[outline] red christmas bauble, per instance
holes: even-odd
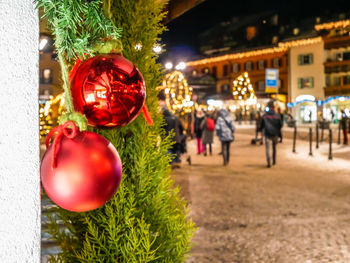
[[[52,143],[46,151],[42,161],[40,171],[42,184],[47,194],[53,202],[64,209],[76,212],[82,212],[92,210],[102,206],[113,197],[120,184],[122,175],[122,164],[118,153],[114,146],[105,138],[93,132],[78,132],[75,137],[70,139],[65,136],[61,136],[56,152],[56,167],[53,167],[53,156],[54,148]]]
[[[146,95],[146,90],[144,80],[140,72],[130,61],[119,55],[115,54],[103,54],[91,58],[81,63],[74,74],[71,78],[71,87],[74,109],[86,115],[89,125],[101,127],[113,127],[126,125],[135,119],[140,112],[144,104]]]

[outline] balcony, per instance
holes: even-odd
[[[324,63],[325,69],[325,73],[327,74],[345,72],[349,72],[350,70],[350,60],[345,60],[341,61],[328,61]]]
[[[325,94],[325,96],[329,96],[344,95],[349,95],[350,93],[350,84],[342,84],[344,85],[339,85],[327,86],[324,88]]]
[[[338,36],[330,37],[326,37],[324,40],[325,49],[335,49],[343,47],[346,47],[350,45],[350,37],[349,35],[346,35],[342,36]]]

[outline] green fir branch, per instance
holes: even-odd
[[[160,42],[159,35],[166,29],[162,23],[166,13],[163,11],[166,1],[156,0],[96,0],[89,3],[84,0],[37,0],[37,5],[42,8],[56,40],[57,53],[62,54],[68,69],[70,67],[74,57],[95,52],[93,42],[98,42],[106,38],[120,38],[123,48],[123,55],[137,66],[144,78],[147,89],[147,99],[146,103],[154,122],[153,126],[148,125],[141,114],[129,125],[116,129],[89,129],[102,135],[116,147],[122,160],[123,170],[122,182],[115,196],[101,208],[86,213],[73,213],[59,208],[57,216],[69,230],[62,231],[54,217],[47,229],[61,249],[61,253],[51,258],[51,262],[128,263],[179,263],[184,261],[191,247],[191,239],[195,230],[194,224],[188,216],[189,211],[185,201],[179,195],[179,189],[174,186],[174,182],[170,175],[170,171],[168,150],[172,144],[170,136],[166,136],[163,129],[164,121],[158,109],[157,88],[161,79],[161,66],[156,63],[157,56],[153,51],[154,44]],[[142,43],[142,50],[135,50],[135,44]],[[124,36],[120,37],[121,31],[122,27]]]

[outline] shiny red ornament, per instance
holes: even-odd
[[[118,152],[108,140],[101,136],[95,133],[86,131],[80,132],[74,125],[73,129],[68,129],[67,122],[63,127],[59,126],[54,142],[48,147],[43,158],[40,171],[42,184],[47,194],[51,200],[61,207],[69,211],[80,212],[89,211],[98,208],[102,206],[113,197],[120,184],[122,175],[122,164]],[[48,144],[50,136],[47,141]]]
[[[144,79],[139,71],[131,62],[120,55],[114,54],[103,54],[90,58],[83,62],[77,67],[74,68],[70,77],[71,81],[71,89],[74,107],[76,111],[83,113],[87,117],[89,125],[100,127],[117,127],[126,125],[135,119],[140,112],[144,104],[146,96],[146,91]]]

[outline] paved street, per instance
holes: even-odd
[[[182,193],[191,205],[193,219],[199,228],[194,238],[194,245],[187,263],[231,262],[297,263],[332,262],[350,262],[350,167],[348,159],[350,155],[350,147],[346,147],[334,145],[335,159],[330,162],[327,157],[327,144],[323,145],[312,157],[308,156],[308,145],[306,141],[297,143],[297,153],[293,154],[290,140],[286,139],[283,144],[278,145],[278,153],[277,166],[267,170],[263,146],[250,146],[251,135],[243,134],[238,130],[235,141],[231,148],[231,161],[228,167],[222,167],[222,157],[218,155],[219,145],[215,144],[213,156],[196,156],[194,141],[189,143],[189,150],[192,156],[193,166],[184,164],[173,172],[176,182],[182,186]]]

